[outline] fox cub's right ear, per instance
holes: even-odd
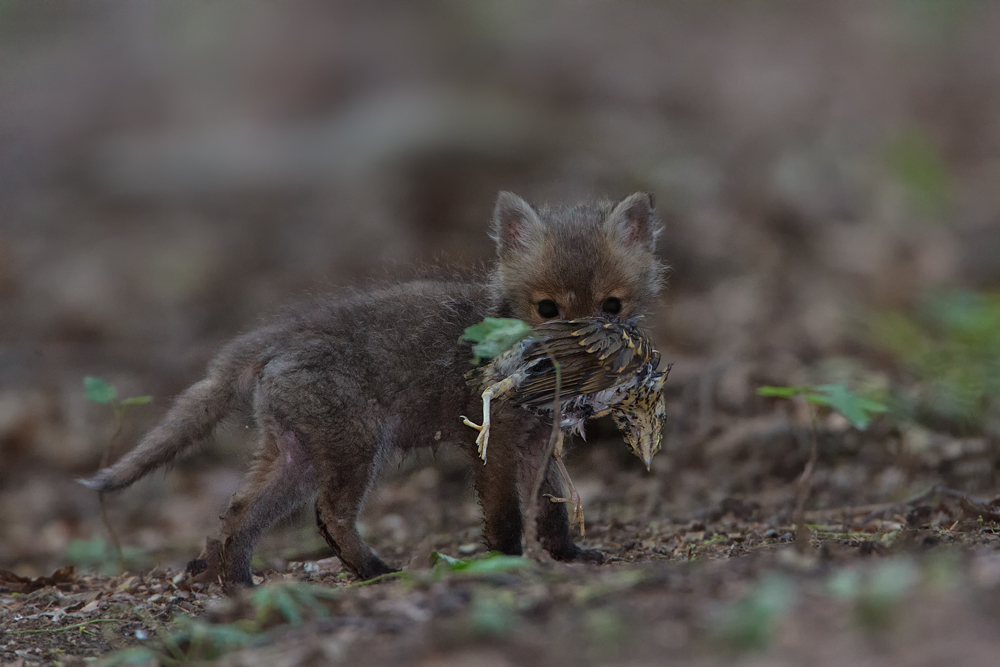
[[[613,231],[627,241],[653,247],[659,231],[654,214],[654,200],[651,194],[638,192],[627,197],[617,204],[608,217],[606,223]]]
[[[509,253],[524,250],[544,231],[544,225],[535,210],[524,199],[513,193],[506,191],[501,191],[497,198],[493,214],[492,229],[492,236],[497,243],[498,255],[503,256]]]

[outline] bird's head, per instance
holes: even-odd
[[[667,373],[653,373],[645,382],[631,392],[631,396],[613,409],[611,416],[622,433],[629,450],[643,461],[649,471],[653,457],[662,447],[662,436],[663,426],[666,420],[666,407],[662,388]]]

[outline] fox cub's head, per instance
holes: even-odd
[[[492,234],[497,243],[499,263],[494,277],[496,292],[514,316],[534,325],[549,319],[567,319],[597,315],[627,318],[644,314],[657,294],[663,267],[655,257],[655,243],[659,228],[654,215],[652,197],[645,193],[636,193],[619,202],[601,201],[566,207],[533,207],[515,194],[501,191],[495,205]]]

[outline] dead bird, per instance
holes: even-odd
[[[488,364],[468,373],[469,382],[483,391],[483,422],[481,426],[462,416],[464,423],[480,431],[477,441],[480,455],[486,461],[489,436],[491,400],[505,400],[540,415],[551,416],[557,375],[552,359],[560,364],[561,429],[581,436],[585,421],[610,414],[625,436],[630,451],[641,459],[649,470],[653,456],[660,448],[660,428],[665,417],[662,387],[669,369],[658,373],[660,354],[634,320],[621,322],[599,318],[548,321],[533,328],[530,336],[520,341]]]
[[[560,404],[561,421],[553,456],[555,464],[569,492],[566,498],[549,495],[553,501],[569,502],[573,506],[572,523],[583,525],[582,504],[562,460],[562,445],[566,433],[583,434],[584,422],[609,414],[624,436],[629,450],[643,461],[649,471],[653,457],[661,448],[662,426],[667,416],[662,389],[669,370],[657,371],[661,356],[634,320],[616,321],[598,317],[551,321],[534,327],[530,336],[520,341],[486,365],[467,373],[470,384],[482,391],[483,421],[480,426],[463,415],[463,423],[480,431],[476,442],[481,458],[486,461],[489,438],[492,400],[499,400],[521,407],[533,413],[551,418],[557,380],[555,361],[559,364]]]

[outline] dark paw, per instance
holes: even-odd
[[[582,562],[592,564],[603,564],[606,560],[605,554],[595,549],[579,549],[575,560],[578,562]]]
[[[208,562],[204,559],[193,559],[187,563],[185,570],[186,575],[194,577],[202,574],[209,569]]]
[[[189,583],[195,583],[206,584],[218,581],[221,571],[221,543],[209,537],[206,542],[206,547],[198,558],[189,561],[185,569],[186,579]]]
[[[341,561],[345,568],[350,571],[362,581],[370,580],[383,575],[395,573],[401,570],[388,566],[372,553],[371,557],[361,564],[354,564],[346,562],[341,557]]]
[[[603,553],[594,549],[584,549],[572,544],[573,547],[556,550],[550,550],[550,555],[556,560],[566,562],[577,562],[595,564],[601,564],[605,562],[605,557]]]
[[[241,591],[254,588],[254,584],[252,578],[248,579],[242,578],[231,578],[223,577],[223,592],[229,596],[237,596]]]

